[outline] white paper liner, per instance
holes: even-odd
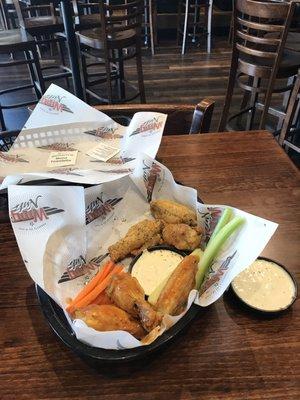
[[[134,115],[127,127],[119,124],[103,113],[89,106],[65,90],[52,83],[35,108],[23,129],[8,152],[0,152],[0,189],[4,189],[10,185],[42,178],[55,179],[72,182],[90,184],[98,184],[113,181],[130,174],[134,169],[137,156],[141,153],[145,153],[152,157],[155,157],[159,147],[167,115],[153,112],[139,112]],[[78,151],[75,165],[51,167],[47,166],[48,157],[55,151]],[[106,162],[96,160],[87,153],[101,143],[107,144],[120,150],[118,154]]]
[[[127,232],[128,228],[138,221],[151,217],[148,204],[153,199],[165,198],[177,201],[196,210],[199,224],[205,229],[205,241],[209,238],[225,206],[213,205],[205,205],[197,202],[197,193],[194,189],[176,184],[170,171],[164,166],[145,154],[141,154],[138,159],[134,173],[117,181],[106,183],[83,190],[79,187],[62,187],[10,186],[8,191],[9,199],[9,210],[15,235],[27,269],[34,281],[40,286],[60,305],[64,308],[68,297],[74,297],[82,287],[85,281],[96,273],[99,267],[108,260],[107,247],[115,242]],[[237,234],[229,240],[208,272],[203,285],[204,290],[200,295],[195,291],[191,291],[186,312],[193,301],[200,306],[207,306],[217,300],[224,292],[232,279],[257,258],[277,228],[277,224],[233,208],[234,215],[244,215],[246,222]],[[78,339],[93,346],[108,349],[134,348],[143,344],[125,331],[99,332],[86,326],[83,321],[76,320],[71,324]],[[35,199],[40,196],[37,206],[65,210],[56,214],[49,215],[47,220],[12,222],[19,217],[14,214],[23,204],[32,212],[36,209],[29,199]],[[183,314],[177,317],[165,317],[163,328],[152,337],[154,338],[181,318]],[[129,258],[122,263],[128,266]]]

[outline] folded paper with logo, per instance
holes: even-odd
[[[135,167],[137,155],[143,152],[154,158],[159,147],[167,115],[153,112],[140,112],[135,114],[128,126],[122,126],[103,113],[91,107],[60,87],[52,84],[36,106],[26,124],[9,151],[0,153],[0,189],[6,188],[10,184],[14,184],[44,178],[57,179],[72,182],[90,184],[98,184],[115,180],[130,174]]]
[[[68,298],[74,298],[84,285],[108,259],[108,247],[121,238],[132,225],[144,219],[151,219],[149,204],[150,200],[169,199],[183,204],[196,211],[199,224],[205,233],[204,241],[208,240],[226,206],[222,205],[206,205],[197,201],[197,193],[195,189],[176,184],[170,171],[164,166],[146,154],[141,154],[137,157],[133,173],[122,178],[85,189],[73,186],[58,187],[52,186],[33,186],[11,185],[8,189],[10,218],[25,265],[33,280],[49,294],[62,308],[66,307]],[[228,241],[209,269],[199,294],[196,290],[191,291],[186,310],[177,317],[165,316],[163,328],[156,334],[161,334],[180,319],[193,303],[205,307],[216,301],[224,292],[234,277],[254,261],[266,245],[277,228],[277,224],[233,208],[233,214],[245,217],[246,221],[242,228]],[[108,349],[133,348],[143,344],[126,331],[100,332],[89,327],[81,320],[69,321],[78,339],[92,346]],[[121,262],[128,268],[130,259]],[[158,336],[153,335],[152,341]]]

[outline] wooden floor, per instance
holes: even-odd
[[[220,116],[221,108],[225,94],[230,62],[230,48],[226,38],[215,38],[212,54],[207,54],[204,49],[197,47],[189,48],[184,57],[180,53],[180,48],[171,42],[166,42],[157,47],[156,53],[153,57],[146,48],[143,54],[143,68],[147,102],[179,103],[180,102],[196,104],[201,99],[208,97],[216,101],[211,131],[216,130]],[[27,68],[15,67],[10,69],[0,68],[0,90],[18,84],[25,83],[28,78]],[[21,128],[28,115],[26,110],[4,111],[9,129]],[[3,96],[0,101],[9,102],[32,97],[31,92],[26,91],[26,95],[19,93]],[[135,82],[136,76],[135,65],[131,62],[126,68],[127,78],[131,81]],[[236,94],[233,107],[237,106],[241,96]],[[54,82],[66,88],[65,80]],[[45,61],[49,59],[49,54],[44,54]]]

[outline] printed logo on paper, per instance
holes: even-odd
[[[54,169],[47,171],[48,173],[55,174],[71,175],[76,176],[83,176],[83,175],[73,171],[77,171],[77,168],[57,168],[55,169]]]
[[[135,158],[123,157],[114,157],[110,159],[106,162],[107,165],[111,164],[112,165],[122,165],[135,160]],[[103,161],[97,160],[90,160],[90,162],[101,162]]]
[[[56,95],[52,95],[46,94],[40,99],[39,104],[40,105],[46,106],[47,107],[42,107],[44,111],[45,111],[51,114],[59,114],[65,112],[69,113],[73,113],[73,112],[65,103],[65,96]]]
[[[147,136],[157,131],[162,128],[163,124],[162,117],[158,116],[160,117],[154,117],[144,122],[134,131],[129,135],[130,137],[136,135],[140,134],[143,136]]]
[[[202,212],[198,210],[199,213],[201,217],[204,221],[205,231],[205,238],[204,242],[207,243],[211,236],[215,228],[222,213],[222,209],[217,207],[208,207],[206,212]]]
[[[105,197],[103,193],[102,193],[86,207],[86,224],[88,224],[95,220],[99,218],[101,223],[102,223],[107,220],[108,217],[110,216],[114,209],[116,205],[117,204],[123,199],[121,198],[106,198],[105,200]]]
[[[0,161],[2,161],[5,163],[29,163],[29,161],[25,159],[21,156],[17,154],[13,155],[8,154],[5,152],[0,152]]]
[[[143,162],[143,180],[146,188],[147,196],[147,200],[149,203],[152,199],[152,196],[154,188],[155,185],[157,181],[161,181],[161,177],[160,175],[162,171],[161,167],[159,165],[152,161],[149,162],[144,159]]]
[[[104,173],[119,174],[129,174],[133,172],[135,170],[132,168],[125,168],[121,169],[115,169],[95,170],[95,171]]]
[[[43,150],[62,151],[74,151],[79,150],[74,147],[73,148],[74,143],[62,143],[56,142],[58,143],[55,143],[43,146],[39,146],[38,148]]]
[[[22,223],[22,230],[35,230],[45,225],[45,224],[50,217],[56,214],[64,212],[65,210],[59,208],[47,206],[41,206],[40,203],[43,195],[39,195],[34,198],[30,198],[28,201],[22,202],[14,206],[10,211],[10,218],[12,223],[16,224],[22,222],[29,223],[25,225]]]
[[[115,132],[117,131],[118,127],[109,126],[103,126],[105,127],[100,127],[96,129],[87,131],[84,131],[85,134],[89,134],[97,137],[110,140],[111,139],[119,139],[123,137],[124,136],[116,133]]]
[[[92,259],[87,263],[84,257],[81,255],[77,258],[71,261],[68,265],[66,269],[66,270],[58,281],[58,284],[66,282],[77,278],[95,270],[99,267],[102,261],[107,257],[108,253],[107,254],[101,255]]]
[[[230,264],[232,260],[235,256],[237,252],[235,249],[234,253],[227,257],[221,264],[219,268],[215,269],[215,265],[213,264],[209,269],[206,277],[204,283],[203,283],[199,292],[199,295],[203,294],[206,291],[213,286],[217,286],[220,281],[222,277],[229,268]]]

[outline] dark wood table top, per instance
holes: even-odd
[[[161,400],[165,399],[180,400],[203,399],[208,400],[231,399],[240,400],[273,399],[284,400],[299,399],[299,333],[300,325],[298,300],[289,312],[274,319],[259,318],[244,311],[225,296],[199,315],[184,334],[159,355],[135,371],[112,377],[87,365],[62,344],[49,328],[36,299],[34,286],[23,265],[10,225],[4,221],[0,226],[0,263],[1,267],[0,294],[1,320],[0,399],[44,399]],[[265,132],[233,133],[164,137],[157,157],[173,172],[175,179],[198,189],[200,195],[208,203],[219,203],[235,206],[263,217],[278,222],[280,226],[263,254],[273,258],[284,264],[299,277],[300,187],[299,172],[269,133]]]

